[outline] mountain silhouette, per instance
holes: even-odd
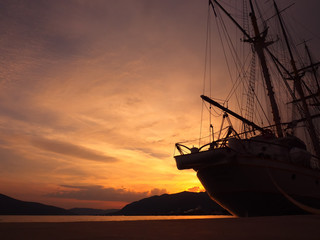
[[[85,208],[75,208],[67,210],[62,208],[57,207],[34,202],[28,202],[15,199],[2,194],[0,194],[0,215],[126,215],[130,216],[137,215],[206,215],[229,214],[229,213],[209,198],[209,196],[204,192],[199,193],[189,192],[180,192],[182,193],[170,194],[164,194],[160,196],[154,196],[130,203],[120,210],[112,209],[108,210]]]
[[[180,192],[182,193],[170,194],[164,194],[160,196],[154,196],[147,198],[131,203],[127,205],[119,211],[111,214],[114,215],[194,215],[229,214],[227,211],[210,199],[210,197],[204,192],[197,193],[191,192]]]
[[[2,194],[0,194],[0,215],[75,215],[75,214],[69,211],[62,208],[52,206],[34,202],[30,202],[22,201],[12,198]]]

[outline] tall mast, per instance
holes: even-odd
[[[251,13],[250,14],[252,24],[255,36],[253,39],[253,45],[256,52],[259,58],[263,74],[267,89],[270,103],[271,105],[274,123],[275,123],[278,138],[279,137],[283,137],[283,134],[281,126],[281,121],[278,107],[275,98],[272,84],[270,76],[268,67],[266,62],[266,58],[264,52],[264,48],[271,43],[266,42],[265,39],[267,33],[266,29],[262,34],[260,31],[258,26],[256,17],[252,2],[252,0],[250,0]]]
[[[315,65],[312,58],[308,47],[305,41],[304,44],[304,45],[309,59],[311,68],[314,76],[314,78],[316,82],[318,89],[318,93],[320,89],[318,78],[317,73],[315,66]]]
[[[282,132],[280,116],[278,107],[275,98],[268,67],[266,61],[264,50],[270,43],[265,41],[265,38],[267,33],[266,29],[262,34],[259,30],[256,17],[253,8],[252,1],[250,0],[251,14],[250,13],[251,20],[253,27],[255,36],[251,37],[237,22],[216,0],[209,0],[209,4],[213,6],[213,2],[222,10],[248,39],[246,41],[252,43],[257,54],[259,58],[261,67],[263,72],[263,74],[267,89],[270,103],[272,110],[273,118],[276,128],[276,132],[278,137],[283,137],[283,132]]]
[[[280,24],[285,40],[287,47],[287,49],[290,55],[290,62],[293,70],[294,78],[294,85],[301,99],[303,110],[305,116],[300,116],[306,118],[306,126],[310,137],[312,142],[313,148],[317,156],[320,156],[320,149],[319,142],[312,119],[306,100],[306,98],[303,91],[302,85],[302,81],[297,68],[293,55],[284,26],[283,22],[281,18],[279,10],[275,1],[274,0],[274,5]]]

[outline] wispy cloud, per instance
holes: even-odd
[[[31,140],[31,142],[34,146],[44,150],[64,155],[71,156],[77,158],[102,162],[114,162],[118,161],[117,159],[111,156],[107,156],[100,152],[84,147],[67,142],[66,142],[55,140],[43,139],[35,138]]]
[[[153,148],[146,148],[142,147],[132,148],[127,148],[128,150],[139,151],[137,152],[142,152],[150,156],[151,157],[162,159],[160,158],[166,158],[170,157],[170,154],[168,153],[164,153],[157,150],[157,144],[154,144]]]

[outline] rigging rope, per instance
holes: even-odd
[[[206,75],[208,70],[209,72],[209,77],[208,75],[209,81],[209,95],[211,98],[212,92],[211,94],[212,84],[212,76],[211,67],[212,63],[211,54],[212,49],[211,48],[211,14],[210,7],[208,7],[207,20],[206,42],[205,53],[205,63],[203,81],[203,89],[202,94],[205,95],[206,85]],[[199,143],[199,147],[201,144],[202,134],[203,112],[204,106],[207,107],[204,101],[202,101],[201,114],[200,130]],[[211,105],[209,111],[210,112],[209,117],[209,124],[211,127]]]
[[[228,60],[227,53],[226,55],[226,50],[222,36],[221,30],[219,26],[219,23],[217,19],[219,19],[225,38],[227,40],[226,42],[229,47],[230,50],[234,50],[229,52],[231,53],[231,54],[235,64],[238,71],[239,72],[237,63],[233,54],[234,53],[236,53],[229,34],[228,34],[226,26],[220,14],[220,11],[218,11],[219,15],[220,16],[216,18],[216,24],[219,35],[220,40],[222,47],[224,56],[228,71],[231,82],[232,80],[233,86],[228,95],[225,101],[226,102],[228,102],[235,91],[239,85],[238,81],[239,81],[240,78],[236,78],[238,79],[235,81],[233,79],[230,66]],[[236,94],[236,99],[239,109],[241,109],[238,97]]]

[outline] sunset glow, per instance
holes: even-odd
[[[204,65],[207,16],[207,1],[177,0],[157,1],[153,0],[119,1],[82,1],[78,0],[62,1],[21,1],[1,0],[0,17],[1,32],[0,45],[1,56],[0,105],[0,193],[23,200],[40,202],[66,208],[79,207],[104,208],[121,208],[126,204],[149,196],[186,191],[204,191],[194,171],[178,171],[174,160],[174,143],[199,137],[200,120]],[[300,16],[319,38],[314,40],[319,43],[320,31],[316,26],[320,20],[318,12],[319,2],[314,0],[305,2],[297,1],[295,8],[301,11]],[[227,76],[223,63],[216,60],[215,65],[217,79]],[[225,95],[225,84],[215,83],[215,93],[221,97]],[[303,19],[306,14],[315,18]],[[291,1],[281,1],[284,6]]]

